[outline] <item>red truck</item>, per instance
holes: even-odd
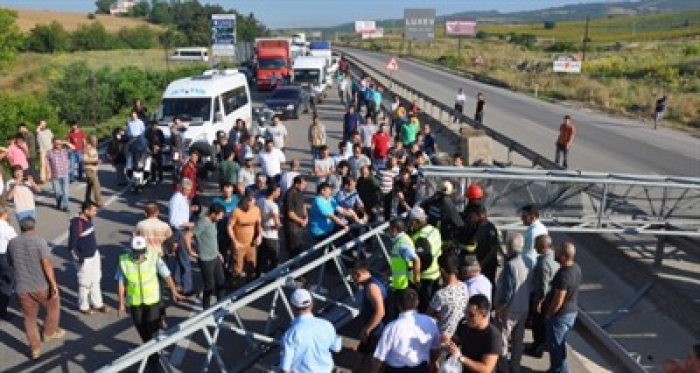
[[[291,38],[257,38],[255,50],[256,58],[256,85],[258,90],[272,90],[281,84],[283,79],[288,80],[291,74],[292,65],[291,54]],[[272,80],[273,73],[276,77],[276,84],[272,85]]]

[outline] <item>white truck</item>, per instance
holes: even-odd
[[[326,90],[328,87],[328,80],[329,74],[327,68],[327,61],[325,57],[301,56],[294,59],[293,69],[292,82],[296,84],[305,85],[309,85],[315,92],[317,98],[319,99],[326,95]]]
[[[218,131],[224,131],[228,134],[238,118],[243,120],[251,127],[252,113],[252,103],[248,83],[245,75],[234,69],[221,70],[207,70],[202,75],[175,80],[168,85],[163,95],[161,103],[156,115],[160,127],[163,131],[166,138],[170,139],[170,127],[175,118],[179,118],[183,128],[184,143],[187,149],[196,149],[208,155]]]

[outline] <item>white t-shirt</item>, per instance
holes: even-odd
[[[295,171],[288,171],[284,173],[283,173],[280,179],[280,191],[282,195],[284,195],[288,189],[292,186],[294,178],[300,175],[299,172]]]
[[[264,174],[269,177],[273,177],[281,173],[281,164],[286,162],[286,158],[284,154],[280,149],[274,148],[270,153],[264,151],[258,154],[258,161]]]
[[[239,172],[239,183],[242,184],[244,188],[254,184],[255,180],[255,174],[253,169],[249,170],[245,168],[241,168]]]
[[[288,134],[287,130],[285,126],[281,124],[277,126],[267,126],[267,132],[272,139],[276,148],[280,149],[284,148],[284,139]]]
[[[373,135],[377,132],[377,126],[373,124],[362,124],[364,125],[360,125],[360,132],[362,140],[362,146],[367,148],[371,148],[372,146],[372,139]]]
[[[464,281],[465,286],[468,288],[470,297],[478,294],[482,294],[488,298],[489,302],[491,302],[492,289],[492,285],[488,278],[482,274],[478,276]]]
[[[261,198],[257,200],[257,205],[261,212],[261,220],[263,228],[262,237],[270,239],[279,239],[278,232],[280,227],[275,227],[274,215],[279,215],[279,206],[275,203],[270,201],[266,198]]]
[[[318,159],[314,160],[314,169],[319,169],[320,171],[327,172],[331,170],[332,168],[336,166],[335,160],[330,157],[328,157],[324,159]],[[327,177],[319,177],[319,181],[324,183],[327,179]]]
[[[35,210],[35,203],[34,194],[28,185],[23,182],[19,184],[14,180],[10,180],[7,184],[7,188],[8,192],[14,187],[14,195],[13,200],[15,207],[16,212],[21,212]]]
[[[17,234],[13,227],[8,224],[6,220],[0,220],[0,254],[6,254],[9,241],[17,236]]]
[[[459,93],[456,95],[455,102],[458,104],[464,105],[464,104],[466,101],[466,95],[463,93]]]

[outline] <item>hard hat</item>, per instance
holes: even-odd
[[[440,191],[444,194],[447,195],[451,195],[454,189],[452,182],[448,181],[450,180],[446,180],[441,183]]]
[[[466,193],[466,197],[469,199],[479,199],[483,198],[483,190],[478,184],[474,183],[468,186]]]
[[[131,242],[131,246],[134,251],[141,251],[145,250],[147,246],[145,237],[140,236],[137,236],[133,237]]]

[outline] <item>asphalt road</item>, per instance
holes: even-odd
[[[569,156],[569,168],[582,170],[700,177],[700,140],[678,131],[666,128],[652,130],[651,124],[544,101],[505,89],[477,82],[404,59],[399,59],[399,71],[394,73],[394,79],[414,86],[423,92],[451,106],[458,88],[464,88],[468,98],[465,108],[466,115],[473,116],[477,92],[483,92],[486,100],[485,124],[501,132],[540,153],[553,159],[558,130],[564,115],[571,115],[577,128],[577,134]],[[383,70],[390,56],[386,54],[339,47],[342,52],[349,53],[375,68]]]

